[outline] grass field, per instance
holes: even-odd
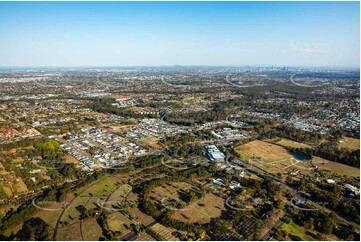
[[[105,178],[96,182],[91,186],[89,187],[80,194],[78,195],[83,195],[85,196],[91,194],[94,196],[100,196],[107,195],[113,190],[116,185],[114,184],[120,181],[121,180],[113,176],[109,176]]]
[[[120,201],[124,201],[127,197],[129,193],[130,191],[131,193],[132,188],[129,184],[126,184],[122,185],[115,191],[111,194],[108,200],[109,201],[115,201],[113,202]]]
[[[235,150],[240,154],[242,158],[248,160],[251,164],[260,168],[274,175],[281,174],[281,176],[293,171],[299,171],[303,173],[308,173],[312,169],[312,165],[308,162],[300,161],[301,158],[294,159],[293,155],[288,152],[285,148],[278,145],[272,144],[265,142],[256,140],[249,143],[236,147]],[[293,142],[291,141],[284,141],[287,142]]]
[[[235,147],[236,152],[240,154],[243,159],[249,160],[253,159],[257,159],[261,160],[265,162],[269,162],[290,158],[292,157],[292,155],[288,153],[286,149],[280,146],[272,144],[258,140],[254,140],[254,141]]]
[[[90,218],[83,221],[82,222],[82,229],[83,239],[86,241],[97,241],[100,239],[98,238],[102,236],[102,230],[101,228],[96,221],[96,218]]]
[[[120,231],[122,236],[130,232],[130,230],[125,227],[129,227],[132,222],[131,220],[130,220],[125,216],[119,212],[114,212],[110,214],[107,214],[107,223],[109,227],[112,231]]]
[[[150,216],[140,211],[136,203],[138,200],[138,195],[132,192],[129,192],[126,197],[126,199],[130,204],[134,204],[134,206],[129,209],[129,211],[132,215],[136,217],[139,222],[146,226],[154,222],[155,220]]]
[[[10,189],[10,185],[8,184],[0,184],[2,186],[3,190],[6,195],[6,196],[11,197],[13,193],[11,187]]]
[[[24,159],[21,157],[17,157],[17,158],[12,160],[12,163],[20,163],[24,162]]]
[[[355,177],[359,177],[360,175],[360,169],[355,167],[353,167],[336,162],[335,162],[320,158],[321,157],[313,157],[312,163],[320,169],[326,170],[331,172],[339,174],[340,176],[347,175],[345,176]]]
[[[304,162],[293,159],[286,159],[284,160],[280,160],[273,162],[268,162],[268,163],[258,160],[254,160],[250,161],[250,165],[251,164],[263,170],[264,170],[273,175],[278,176],[278,174],[281,174],[280,178],[285,180],[287,174],[291,172],[297,172],[297,171],[304,174],[307,174],[311,172],[313,168],[310,162]]]
[[[346,137],[344,137],[344,138],[340,140],[340,142],[339,146],[345,148],[352,150],[355,150],[360,149],[360,140],[358,139]]]
[[[290,240],[295,240],[312,241],[317,240],[316,236],[317,235],[307,231],[302,227],[296,224],[291,221],[289,224],[285,224],[283,227],[284,230],[288,232],[289,236],[288,236]]]
[[[224,203],[224,199],[221,198],[211,193],[209,193],[204,197],[196,201],[196,202],[185,207],[184,210],[176,211],[172,218],[185,222],[192,223],[198,223],[200,224],[209,223],[212,218],[220,217],[222,211],[225,210]]]
[[[311,148],[310,146],[302,143],[297,142],[287,139],[281,139],[281,140],[276,143],[276,144],[287,147],[298,148]]]
[[[41,218],[53,228],[55,227],[57,220],[58,217],[62,210],[61,209],[61,205],[59,204],[53,204],[55,205],[46,206],[46,208],[51,209],[60,209],[58,210],[51,211],[47,210],[43,210],[39,209],[38,212],[35,213],[31,216],[34,217],[39,217]]]
[[[61,219],[63,222],[67,222],[71,224],[78,222],[79,217],[80,213],[78,212],[76,208],[78,205],[82,205],[89,209],[96,207],[97,200],[100,199],[100,203],[102,203],[110,193],[114,192],[110,197],[110,201],[120,201],[125,199],[120,196],[125,196],[126,193],[130,191],[131,187],[128,185],[123,185],[118,189],[114,191],[114,189],[122,180],[120,179],[125,179],[129,177],[128,175],[117,175],[113,176],[107,176],[90,184],[86,189],[82,188],[78,189],[75,193],[79,194],[74,200],[66,209]],[[107,207],[107,204],[103,204]]]
[[[140,142],[150,147],[151,148],[155,149],[159,149],[160,147],[158,143],[159,139],[155,137],[151,136],[144,138],[139,140],[139,142]]]
[[[177,230],[163,226],[162,224],[156,223],[150,228],[152,229],[156,232],[162,236],[168,241],[179,241],[179,239],[171,234],[176,231],[178,231]]]
[[[78,196],[66,209],[63,215],[61,220],[64,222],[74,223],[72,222],[77,221],[80,214],[76,209],[76,206],[81,205],[86,205],[90,198],[91,197],[86,197]]]
[[[156,241],[152,236],[147,233],[142,233],[134,240],[137,241]]]
[[[292,221],[288,224],[284,224],[282,228],[286,231],[287,231],[289,235],[286,239],[296,241],[294,240],[311,241],[319,241],[318,237],[317,239],[317,234],[318,232],[314,230],[308,230],[296,224]],[[326,240],[329,241],[339,241],[340,239],[336,236],[332,234],[328,234],[330,235],[326,235]]]
[[[13,233],[16,234],[22,227],[23,223],[20,223],[16,225],[11,227],[4,232],[5,237],[6,236],[10,236],[12,232]]]
[[[136,220],[146,226],[150,224],[155,221],[152,217],[146,214],[145,214],[138,209],[138,207],[137,207],[133,206],[135,207],[129,209],[129,211],[138,219]]]
[[[164,199],[172,199],[176,201],[176,203],[182,203],[186,206],[180,210],[175,210],[175,212],[172,216],[172,218],[185,222],[194,223],[199,223],[201,224],[210,222],[211,218],[220,217],[222,210],[225,210],[224,205],[224,199],[210,193],[204,197],[191,204],[187,204],[182,200],[182,196],[181,194],[185,191],[191,190],[199,192],[198,188],[185,182],[177,182],[161,186],[154,188],[151,193],[150,198],[154,200],[163,206],[168,206],[167,201],[163,205]],[[169,206],[176,208],[171,203]]]
[[[108,176],[101,180],[98,180],[94,182],[87,188],[83,191],[84,188],[80,188],[75,192],[79,194],[74,200],[66,209],[61,219],[61,221],[70,223],[66,226],[60,225],[57,235],[57,240],[82,240],[80,230],[80,222],[78,218],[80,214],[75,207],[79,205],[84,205],[88,209],[94,207],[97,200],[99,198],[105,199],[105,196],[112,192],[115,186],[121,182],[121,179],[126,179],[130,176],[126,174],[112,176]],[[97,224],[95,219],[88,219],[82,222],[83,230],[89,233],[87,234],[83,234],[85,240],[98,240],[101,235],[101,229]],[[53,228],[55,227],[58,217],[61,212],[61,210],[52,211],[40,209],[31,216],[33,217],[40,217]],[[115,191],[112,198],[115,199],[122,197],[120,196],[126,197],[131,190],[131,186],[127,184],[120,187],[121,189]],[[22,222],[6,230],[4,234],[8,235],[12,232],[16,233],[21,228]],[[53,209],[57,209],[61,208],[61,204],[54,204],[41,206],[38,204],[39,206]],[[66,200],[69,201],[74,197],[74,193],[69,193]],[[0,210],[1,213],[5,213],[10,207],[5,207]],[[124,225],[113,229],[116,230],[125,230]],[[124,219],[130,224],[132,222],[121,214],[120,216]],[[119,217],[115,220],[119,223]],[[116,222],[111,220],[110,224]],[[93,196],[89,196],[90,192]],[[69,219],[70,215],[73,219]]]
[[[80,226],[80,222],[76,222],[76,223],[69,225],[65,227],[58,228],[56,240],[67,241],[81,241],[83,240],[81,235]]]
[[[100,199],[104,200],[104,198],[95,197],[91,197],[87,202],[85,206],[87,210],[88,208],[88,210],[94,208],[98,207],[97,206],[97,202],[99,198]]]
[[[16,181],[16,184],[15,182],[14,187],[16,191],[16,193],[19,193],[28,191],[28,189],[26,185],[23,180],[19,177],[18,176],[18,181]]]
[[[68,163],[79,164],[79,161],[72,156],[71,155],[68,155],[64,156],[66,162]]]
[[[19,194],[23,192],[27,192],[28,190],[27,186],[26,185],[23,180],[19,177],[15,177],[9,173],[6,172],[0,173],[0,180],[10,178],[8,177],[12,177],[12,180],[8,182],[1,182],[0,184],[5,194],[9,197],[13,195]]]
[[[4,216],[11,208],[16,209],[20,206],[18,205],[12,204],[8,204],[6,205],[2,205],[0,208],[0,217]]]
[[[159,201],[166,197],[173,198],[177,200],[180,200],[179,194],[179,191],[184,190],[184,191],[188,190],[193,189],[197,190],[197,188],[185,182],[175,182],[177,183],[173,183],[170,185],[160,186],[153,189],[150,196],[156,200]]]

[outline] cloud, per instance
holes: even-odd
[[[305,53],[326,53],[325,51],[321,50],[317,44],[305,44],[297,43],[292,40],[289,45],[289,47],[295,51]]]

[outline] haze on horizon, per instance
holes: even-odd
[[[192,66],[196,65],[211,66],[273,65],[283,66],[360,67],[360,23],[359,2],[0,2],[0,66],[170,66],[175,65]]]

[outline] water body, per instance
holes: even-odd
[[[308,155],[298,153],[294,152],[289,152],[293,157],[294,158],[300,161],[305,162],[311,162],[311,157]]]

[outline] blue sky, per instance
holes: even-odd
[[[359,2],[0,2],[0,66],[131,66],[182,65],[263,65],[355,67],[360,65],[360,9]]]

